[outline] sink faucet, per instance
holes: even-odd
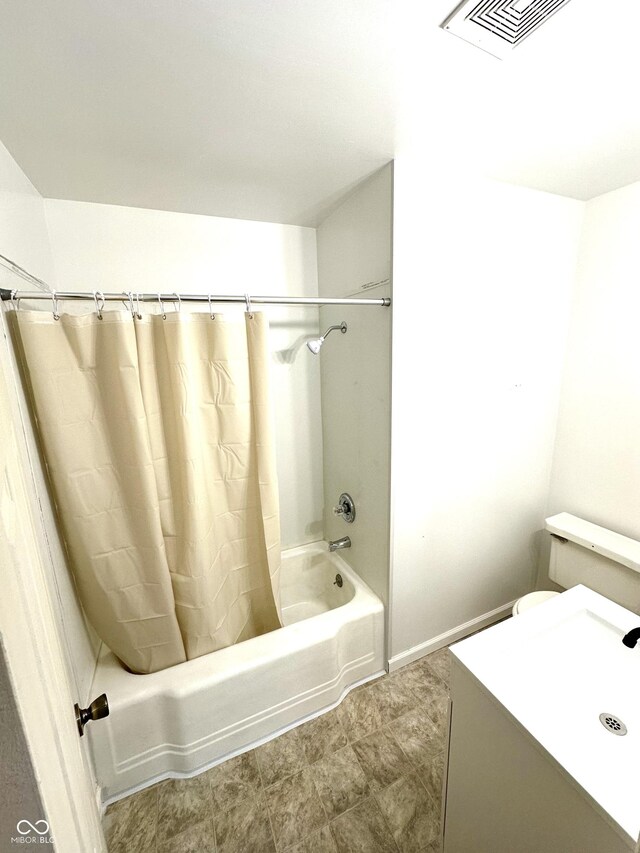
[[[329,541],[329,552],[333,552],[337,550],[351,547],[351,541],[349,535],[341,538],[334,541]]]
[[[634,648],[640,638],[640,628],[635,628],[630,631],[623,637],[622,641],[624,645],[630,648]]]

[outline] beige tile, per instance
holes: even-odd
[[[330,829],[327,824],[319,831],[313,834],[300,843],[286,849],[286,853],[337,853],[337,849]]]
[[[305,839],[326,824],[327,820],[323,807],[311,777],[311,769],[307,769],[276,784],[267,789],[265,794],[277,847],[282,850]]]
[[[193,827],[165,842],[157,846],[157,853],[216,853],[215,837],[213,823],[210,819]]]
[[[307,764],[299,734],[297,729],[293,729],[259,747],[254,751],[259,767],[263,785],[266,788],[302,770]]]
[[[224,812],[215,813],[213,819],[215,831],[217,853],[275,853],[276,849],[264,794],[256,799],[246,800]]]
[[[346,734],[342,726],[338,712],[334,709],[301,726],[297,730],[306,761],[311,763],[346,746],[348,742]]]
[[[380,728],[383,723],[383,719],[374,689],[379,682],[377,682],[371,686],[367,685],[348,694],[343,700],[336,710],[343,727],[350,741],[355,741]]]
[[[439,838],[439,828],[440,812],[424,787],[415,776],[405,776],[382,791],[377,793],[376,797],[381,810],[399,848],[404,853],[418,853]]]
[[[436,652],[426,656],[424,659],[428,666],[448,685],[450,681],[450,663],[451,659],[449,649],[443,648]]]
[[[215,809],[224,811],[247,799],[255,798],[261,789],[262,785],[256,757],[254,752],[248,752],[233,758],[213,768],[204,775],[210,783],[213,805]]]
[[[447,730],[449,715],[449,693],[447,685],[434,673],[426,663],[425,658],[394,673],[390,678],[400,680],[405,688],[411,691],[418,700],[418,705],[424,710],[439,729],[443,732]]]
[[[430,702],[435,697],[448,696],[449,690],[446,682],[427,665],[426,657],[393,673],[390,678],[399,681],[412,691],[422,704]]]
[[[109,853],[147,853],[155,850],[158,812],[158,786],[154,786],[122,800],[108,807],[103,822],[104,831]]]
[[[328,818],[331,820],[356,805],[369,795],[370,789],[364,772],[352,747],[348,746],[343,749],[317,762],[309,769]]]
[[[427,764],[434,756],[443,751],[445,744],[445,734],[437,728],[426,712],[421,708],[417,708],[389,724],[388,728],[398,744],[413,764],[418,767]]]
[[[430,703],[425,705],[424,709],[437,728],[445,739],[447,734],[449,726],[450,710],[450,700],[448,696],[439,696],[433,698]]]
[[[382,679],[370,688],[377,701],[383,722],[390,722],[408,712],[419,704],[419,699],[404,681],[391,675]]]
[[[172,779],[158,784],[158,831],[157,835],[159,843],[166,841],[183,832],[194,824],[201,822],[211,816],[211,794],[209,785],[205,773],[189,779]]]
[[[442,800],[443,777],[445,757],[445,753],[441,752],[430,759],[427,763],[422,765],[418,773],[423,783],[431,795],[436,804],[440,804]]]
[[[374,798],[369,798],[345,813],[331,823],[331,830],[339,853],[398,853],[398,848],[382,814],[378,804]]]
[[[353,749],[364,772],[372,791],[381,790],[414,769],[411,764],[390,733],[385,729],[381,729],[353,744]]]

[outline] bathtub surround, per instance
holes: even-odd
[[[278,497],[271,426],[266,316],[248,312],[242,325],[195,313],[142,314],[135,319],[126,311],[61,316],[19,309],[10,315],[19,343],[71,567],[84,609],[100,637],[132,672],[154,672],[280,627],[279,588],[280,549]]]
[[[347,335],[334,334],[320,354],[324,461],[324,514],[325,538],[334,540],[348,534],[353,542],[351,548],[341,553],[384,603],[388,605],[390,574],[389,551],[391,511],[390,506],[390,456],[391,330],[393,309],[364,312],[357,308],[326,306],[321,309],[321,330],[345,320],[348,326]],[[325,297],[393,297],[391,284],[392,200],[393,167],[390,163],[361,184],[318,228],[318,292]],[[341,493],[347,491],[353,498],[357,509],[355,523],[346,525],[333,511]]]

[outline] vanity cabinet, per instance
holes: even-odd
[[[456,657],[452,652],[451,692],[452,702],[449,754],[446,782],[444,853],[626,853],[639,848],[624,836],[606,814],[509,712]],[[558,706],[557,726],[571,727],[572,722]],[[640,787],[635,780],[629,780],[639,790],[638,807],[640,811]]]

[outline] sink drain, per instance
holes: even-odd
[[[623,736],[627,734],[627,727],[619,718],[609,713],[601,713],[599,716],[600,723],[613,734],[619,736]]]

